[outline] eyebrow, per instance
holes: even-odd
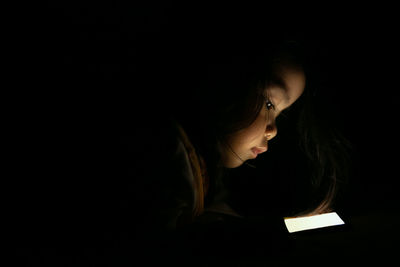
[[[284,80],[278,77],[275,77],[271,78],[271,80],[272,84],[277,85],[282,88],[286,91],[288,91],[288,89],[285,82],[284,81]]]

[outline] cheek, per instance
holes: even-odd
[[[248,127],[231,136],[230,141],[231,145],[237,147],[243,147],[251,145],[254,143],[258,143],[260,138],[260,137],[264,135],[267,124],[266,114],[263,110],[258,116],[256,120]]]
[[[264,135],[267,125],[267,114],[265,110],[262,110],[256,119],[246,130],[246,134],[248,137],[249,138],[255,138],[261,136],[259,135]]]

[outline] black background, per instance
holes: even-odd
[[[345,202],[340,203],[340,207],[349,219],[355,222],[354,227],[364,229],[349,237],[356,246],[363,240],[374,241],[363,237],[379,232],[379,240],[383,242],[393,233],[398,213],[397,180],[398,176],[398,147],[397,106],[398,84],[397,78],[399,57],[395,18],[390,7],[365,6],[351,7],[346,5],[280,6],[267,5],[258,7],[227,6],[223,7],[185,6],[165,4],[159,5],[99,1],[91,2],[78,1],[80,3],[49,3],[47,8],[38,19],[42,23],[36,36],[40,57],[37,68],[33,71],[40,82],[41,90],[34,95],[37,101],[34,126],[33,140],[39,140],[41,145],[31,144],[40,154],[32,152],[33,162],[29,170],[43,178],[24,182],[22,192],[33,197],[22,198],[21,203],[27,213],[37,218],[42,213],[32,210],[52,199],[59,199],[68,192],[79,197],[90,186],[96,187],[93,176],[100,177],[113,169],[104,165],[108,159],[116,159],[108,153],[126,125],[139,125],[140,115],[153,113],[155,104],[161,102],[147,103],[144,99],[151,99],[161,91],[145,83],[154,71],[158,71],[157,62],[169,43],[168,34],[170,27],[179,26],[182,32],[190,31],[193,24],[208,25],[218,17],[222,23],[221,31],[241,26],[243,22],[265,23],[265,28],[277,33],[281,29],[301,33],[316,46],[315,56],[321,65],[321,73],[338,91],[327,92],[325,97],[333,108],[343,133],[353,145],[353,171],[346,193]],[[272,157],[287,134],[283,133],[283,137],[270,148],[271,155],[263,157]],[[82,184],[83,189],[77,189],[74,184],[83,177],[92,181]],[[277,171],[286,167],[277,161]],[[131,123],[127,112],[135,113]],[[139,107],[145,105],[148,110]]]
[[[75,4],[50,4],[45,18],[43,42],[45,53],[46,82],[54,101],[48,101],[72,125],[77,124],[90,131],[90,124],[102,127],[102,133],[115,133],[109,128],[113,122],[121,123],[128,111],[137,119],[136,107],[143,105],[145,97],[152,97],[147,101],[155,101],[138,110],[144,115],[159,112],[156,105],[164,101],[156,97],[163,92],[159,77],[150,75],[164,71],[158,69],[163,53],[168,53],[170,27],[178,27],[181,39],[194,25],[210,29],[210,24],[218,21],[221,33],[253,23],[260,23],[269,32],[275,33],[280,31],[297,32],[309,40],[315,48],[315,57],[326,83],[332,84],[333,91],[322,93],[328,105],[332,105],[332,114],[336,114],[338,126],[353,145],[356,161],[356,173],[354,179],[355,194],[363,199],[359,205],[379,209],[394,209],[398,139],[396,101],[397,88],[396,75],[398,68],[398,41],[395,34],[395,20],[388,7],[377,8],[365,6],[359,9],[348,6],[322,6],[318,7],[296,6],[285,8],[281,6],[265,6],[265,19],[260,18],[261,12],[255,7],[226,6],[222,7],[155,5],[97,2]],[[155,78],[154,85],[147,85],[150,78]]]

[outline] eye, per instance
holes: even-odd
[[[275,107],[272,102],[268,99],[266,101],[266,109],[268,110],[275,109]]]

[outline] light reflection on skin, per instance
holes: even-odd
[[[267,110],[266,102],[255,120],[250,126],[231,135],[227,139],[227,146],[222,149],[222,159],[223,165],[227,168],[235,168],[240,166],[247,160],[255,158],[259,154],[268,150],[268,141],[274,138],[277,134],[277,130],[275,120],[282,111],[290,106],[300,97],[304,90],[306,80],[304,72],[302,68],[288,62],[281,62],[275,69],[276,82],[271,82],[267,88],[265,88],[267,96],[274,107]]]

